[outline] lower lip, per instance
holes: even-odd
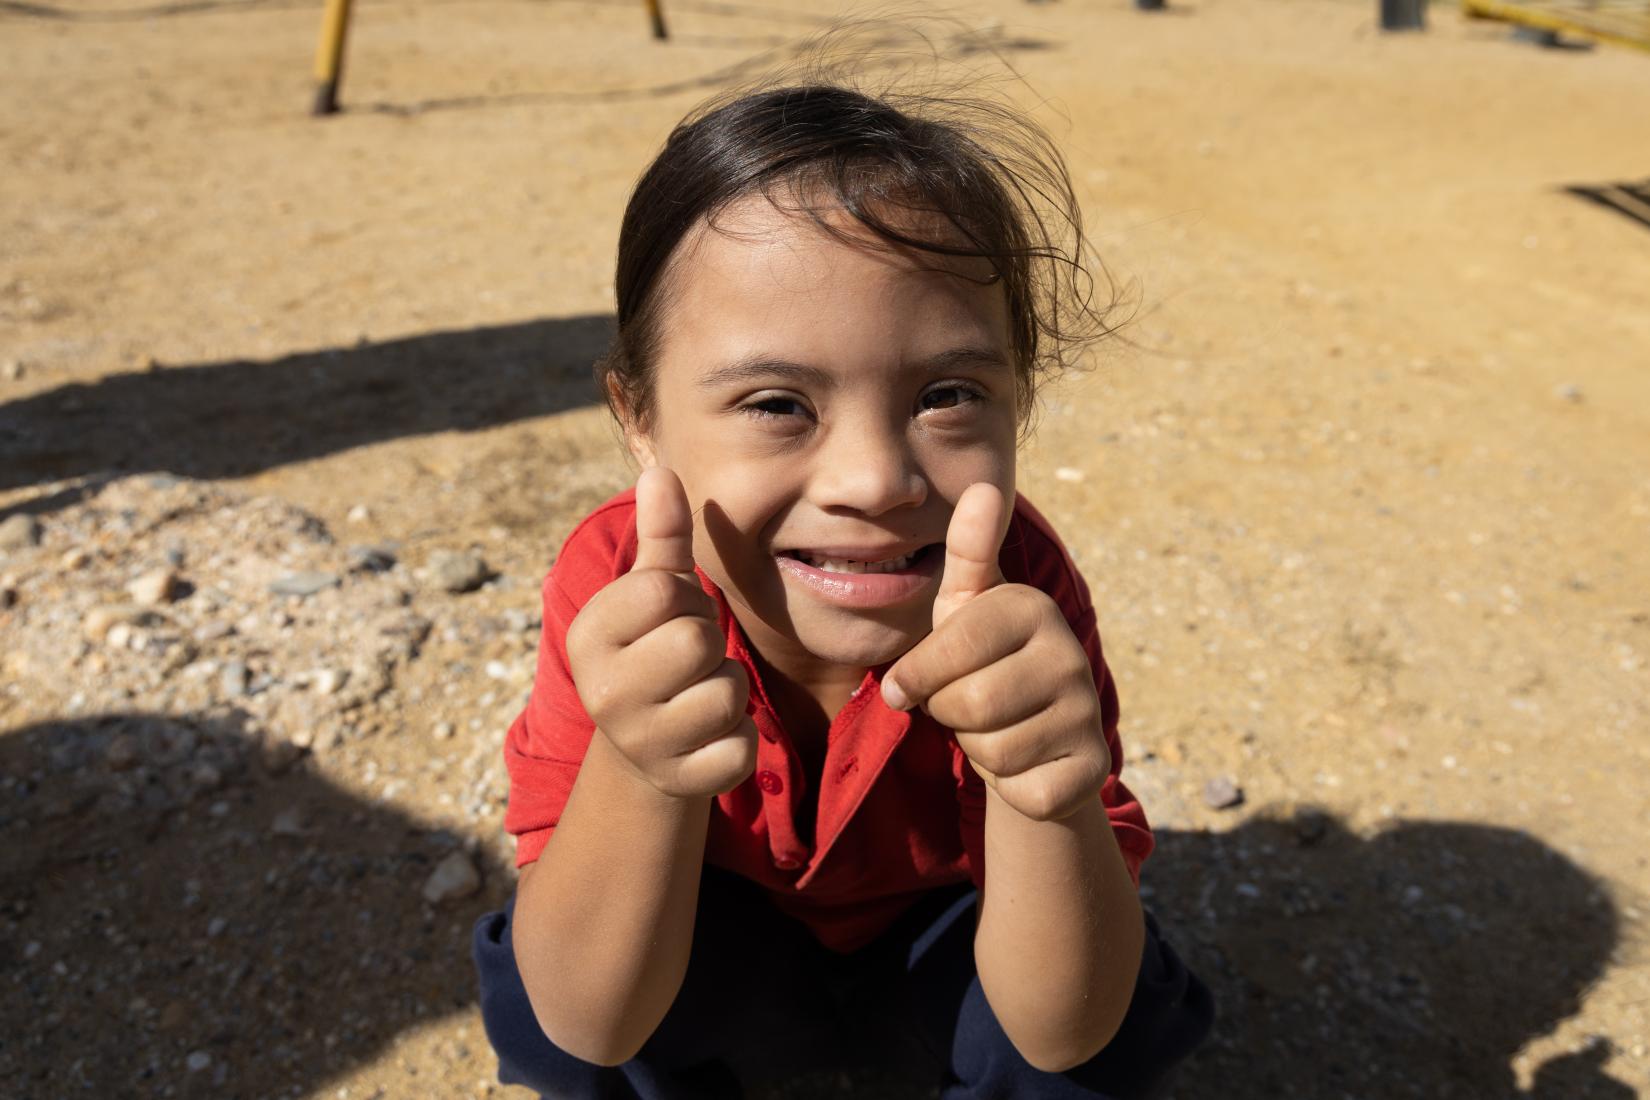
[[[933,574],[933,563],[939,556],[930,550],[924,553],[920,559],[905,569],[883,573],[844,573],[821,570],[795,558],[780,556],[776,559],[783,574],[793,579],[819,600],[840,606],[860,609],[885,607],[908,601],[926,587]]]

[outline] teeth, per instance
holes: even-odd
[[[907,568],[916,557],[916,553],[880,562],[869,562],[846,559],[836,559],[822,558],[799,551],[797,557],[809,565],[826,572],[862,574],[867,573],[885,573]]]

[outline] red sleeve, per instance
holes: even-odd
[[[535,861],[555,829],[595,730],[579,699],[570,672],[566,646],[567,629],[582,607],[597,591],[628,570],[635,553],[633,494],[629,490],[596,510],[571,533],[542,588],[543,622],[535,680],[527,705],[508,730],[503,753],[509,774],[509,799],[504,822],[506,831],[517,837],[517,867]]]
[[[1111,771],[1100,793],[1128,871],[1138,888],[1140,868],[1155,844],[1142,806],[1119,778],[1125,757],[1118,732],[1119,705],[1115,684],[1103,657],[1095,614],[1087,585],[1047,520],[1022,497],[1017,500],[999,562],[1008,581],[1027,584],[1048,594],[1056,602],[1088,657],[1100,699],[1103,731],[1111,754]],[[959,803],[964,845],[976,887],[984,883],[985,785],[958,748],[956,773],[959,783]]]

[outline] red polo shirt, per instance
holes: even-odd
[[[710,817],[705,860],[758,882],[780,910],[804,922],[824,946],[847,953],[871,941],[927,889],[964,880],[984,881],[985,788],[950,732],[922,712],[894,712],[881,701],[879,670],[874,668],[830,725],[814,823],[797,821],[807,780],[799,756],[765,693],[745,640],[719,589],[700,571],[701,583],[717,601],[729,656],[743,663],[752,684],[752,713],[760,735],[755,773],[735,790],[717,797]],[[566,650],[566,630],[590,597],[632,567],[637,549],[634,492],[628,489],[593,511],[570,535],[543,586],[543,628],[536,679],[526,708],[509,729],[504,751],[511,781],[505,829],[518,837],[517,866],[536,861],[559,819],[595,729],[573,687]],[[1117,776],[1123,763],[1115,687],[1103,659],[1087,586],[1047,521],[1022,496],[1016,503],[999,561],[1006,580],[1035,586],[1055,599],[1089,656],[1099,690],[1113,770],[1101,793],[1126,863],[1134,879],[1154,843],[1143,810]]]

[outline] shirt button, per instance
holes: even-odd
[[[789,871],[797,869],[801,864],[798,860],[787,857],[779,857],[774,862],[775,867],[781,870]]]
[[[783,783],[781,779],[776,773],[764,770],[757,773],[756,781],[760,789],[769,794],[775,795],[783,791]]]

